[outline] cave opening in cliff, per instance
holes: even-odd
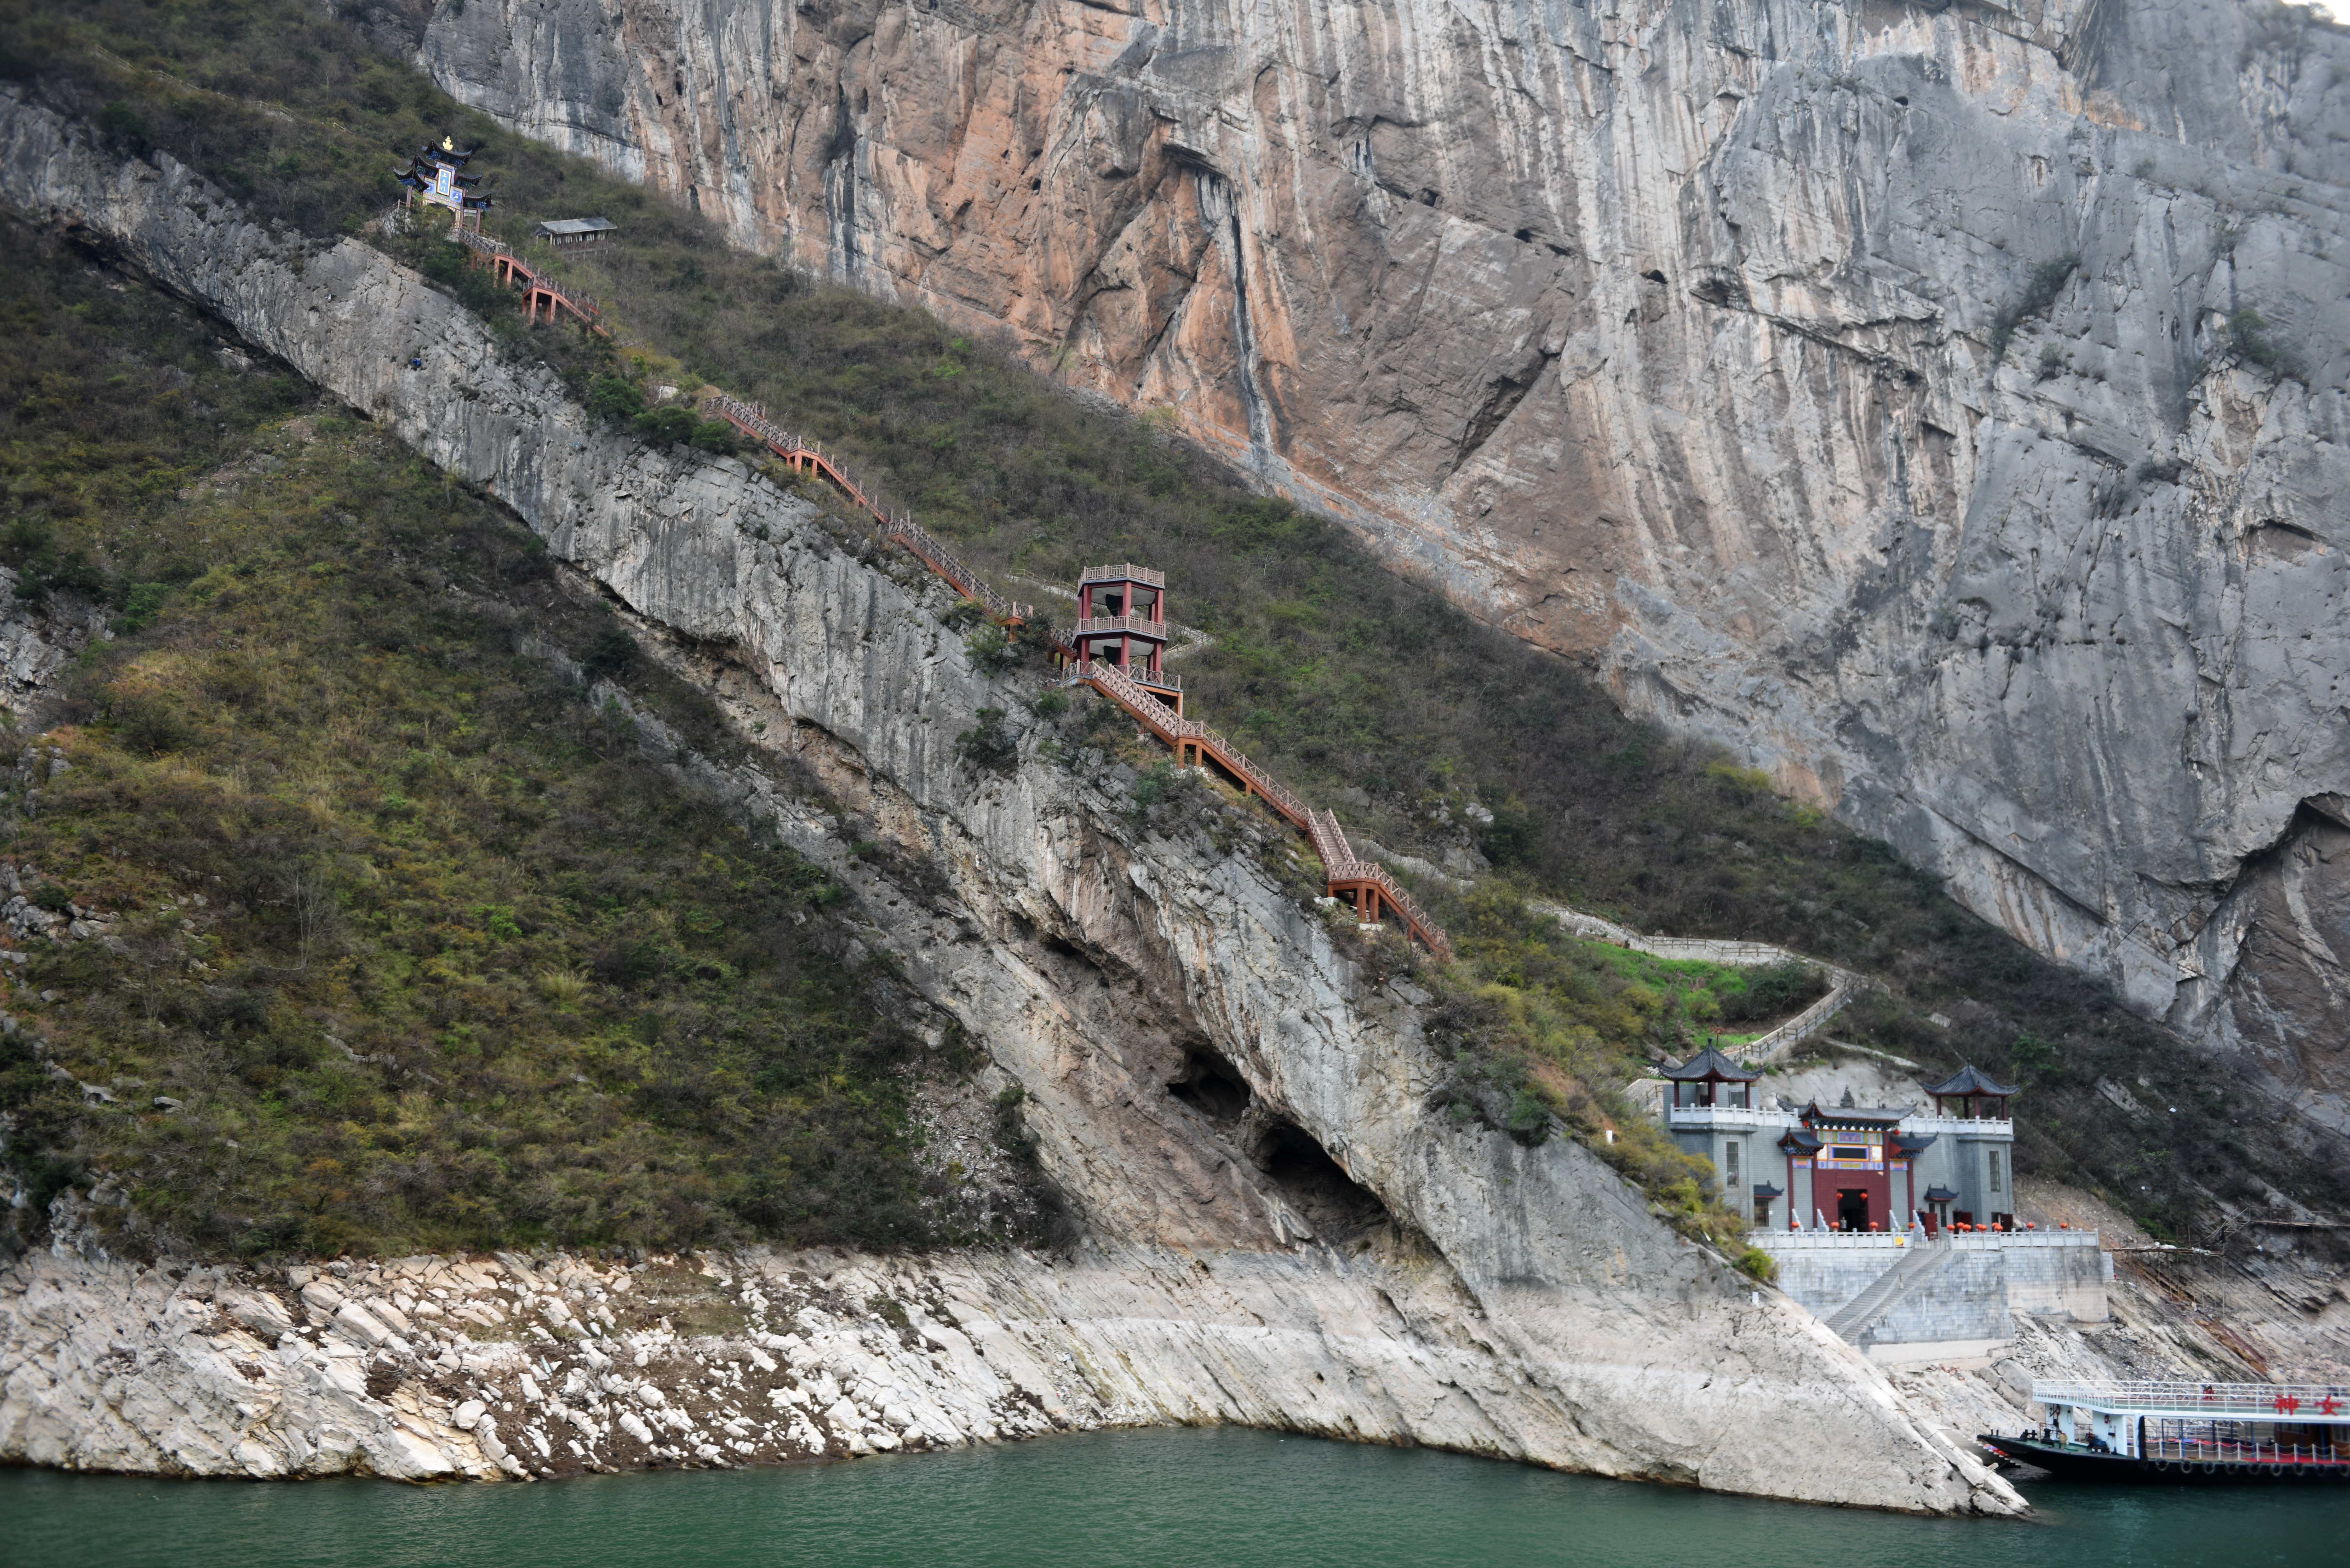
[[[1311,1135],[1293,1125],[1283,1123],[1271,1126],[1259,1143],[1256,1158],[1261,1170],[1323,1240],[1342,1240],[1391,1220],[1385,1204],[1373,1193],[1354,1180]]]
[[[1168,1084],[1169,1094],[1217,1122],[1235,1122],[1247,1112],[1253,1096],[1244,1080],[1231,1064],[1211,1051],[1196,1050],[1187,1054],[1181,1073]]]

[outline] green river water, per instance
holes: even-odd
[[[1387,1449],[1221,1428],[1087,1434],[968,1451],[747,1471],[651,1473],[525,1485],[414,1487],[363,1480],[297,1483],[170,1482],[20,1469],[0,1472],[0,1568],[408,1568],[411,1565],[1147,1565],[1150,1568],[1427,1568],[1496,1564],[1661,1568],[1929,1568],[2350,1563],[2345,1488],[2140,1489],[2032,1488],[2037,1522],[1937,1521],[1730,1498],[1678,1489],[1605,1481],[1425,1450]]]

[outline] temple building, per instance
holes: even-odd
[[[2016,1090],[1970,1066],[1926,1089],[1934,1109],[1860,1107],[1850,1104],[1763,1106],[1755,1087],[1762,1076],[1711,1047],[1660,1073],[1671,1089],[1663,1119],[1679,1147],[1712,1159],[1725,1192],[1761,1230],[1907,1231],[1915,1221],[1930,1232],[1956,1225],[2005,1229],[2013,1225],[2012,1123],[2006,1108]]]
[[[1181,680],[1162,669],[1169,635],[1164,574],[1131,564],[1085,567],[1078,585],[1079,618],[1070,638],[1081,659],[1115,666],[1180,715],[1181,711]]]
[[[482,213],[491,206],[494,199],[475,190],[482,182],[481,177],[463,172],[474,150],[458,151],[445,136],[440,147],[423,146],[411,161],[410,166],[396,177],[406,189],[403,202],[443,206],[452,212],[452,229],[469,227],[479,230]]]

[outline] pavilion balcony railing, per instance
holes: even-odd
[[[1080,584],[1106,581],[1129,581],[1162,589],[1166,581],[1164,573],[1128,563],[1084,567],[1080,576]]]
[[[2207,1383],[2169,1380],[2034,1380],[2033,1398],[2044,1406],[2079,1407],[2117,1413],[2158,1413],[2197,1418],[2223,1416],[2268,1421],[2350,1423],[2350,1385]]]
[[[1901,1126],[1907,1131],[2012,1137],[2014,1123],[2012,1118],[1975,1118],[1945,1116],[1925,1114],[1915,1114],[1904,1117]]]
[[[1790,1128],[1797,1125],[1798,1118],[1794,1114],[1770,1108],[1740,1106],[1728,1105],[1677,1106],[1668,1103],[1664,1107],[1669,1126],[1691,1129],[1721,1127],[1743,1128],[1778,1127]]]
[[[1076,637],[1104,634],[1125,634],[1143,636],[1160,641],[1166,641],[1170,635],[1165,620],[1146,616],[1119,615],[1084,617],[1076,621],[1070,628],[1070,636]]]

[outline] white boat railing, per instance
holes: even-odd
[[[2350,1425],[2350,1385],[2211,1383],[2171,1380],[2034,1380],[2033,1398],[2043,1406],[2076,1407],[2116,1413],[2160,1415],[2190,1419],[2220,1416],[2271,1421]]]

